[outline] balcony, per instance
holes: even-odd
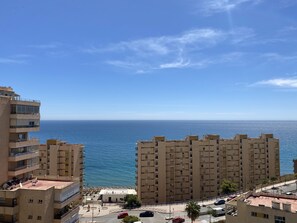
[[[10,126],[10,133],[17,133],[30,132],[39,131],[40,128],[39,125],[27,125],[23,126]]]
[[[18,213],[19,213],[19,206],[10,207],[0,206],[0,215],[14,215]]]
[[[55,200],[54,207],[55,208],[60,209],[64,207],[74,201],[78,200],[80,197],[80,193],[78,190],[78,192],[62,202],[56,201]]]
[[[73,208],[62,214],[59,214],[55,215],[54,220],[53,222],[56,223],[75,223],[79,221],[79,206],[74,208]]]
[[[39,156],[39,152],[37,151],[30,151],[26,152],[14,154],[11,154],[11,156],[9,156],[8,161],[13,162],[15,162],[23,160],[31,159]]]
[[[34,164],[32,165],[27,165],[15,168],[14,170],[9,170],[8,172],[8,176],[16,176],[29,172],[39,169],[39,164]]]
[[[38,113],[35,113],[31,114],[10,114],[10,118],[12,119],[23,120],[40,120],[40,114]]]
[[[26,140],[12,141],[9,143],[9,147],[11,148],[15,148],[26,147],[39,145],[39,140],[35,138],[31,138],[33,139]]]

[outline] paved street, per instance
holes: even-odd
[[[117,218],[118,213],[112,213],[107,215],[101,216],[95,216],[93,219],[93,222],[100,223],[119,223],[122,221],[121,220]],[[172,222],[170,221],[166,221],[165,218],[169,215],[156,212],[155,213],[154,217],[149,217],[141,218],[142,223],[161,223]],[[186,213],[184,212],[178,212],[173,216],[177,217],[178,216],[182,217],[186,219],[185,223],[189,223],[192,221],[186,217]],[[92,219],[89,217],[83,217],[85,218],[80,218],[80,222],[83,223],[87,223],[92,222]],[[208,222],[209,222],[210,216],[208,215],[202,215],[204,216],[200,216],[198,220],[200,221],[204,220]],[[129,215],[139,216],[139,213],[143,211],[128,211]],[[224,219],[224,217],[217,218],[211,217],[212,221],[213,222],[217,221],[221,219]]]
[[[96,197],[92,197],[95,202],[92,204],[90,204],[90,209],[88,212],[88,206],[86,205],[80,208],[80,223],[87,223],[92,222],[92,215],[93,217],[93,222],[100,223],[120,223],[121,219],[117,219],[117,216],[122,210],[120,206],[115,204],[105,205],[102,207],[98,202]],[[128,211],[129,215],[139,216],[139,213],[145,210],[151,210],[155,212],[155,217],[141,218],[142,223],[163,223],[167,222],[164,217],[168,217],[169,210],[173,211],[172,212],[172,216],[176,217],[179,216],[186,219],[186,223],[190,223],[190,219],[188,219],[184,210],[186,204],[185,203],[181,204],[163,205],[147,206],[141,207],[141,210],[136,210]],[[275,184],[275,185],[262,188],[262,190],[271,193],[275,193],[284,194],[287,192],[292,192],[293,194],[297,194],[297,186],[296,181],[290,181],[290,182]],[[224,208],[224,205],[216,206],[213,204],[214,200],[210,200],[203,203],[199,203],[201,206],[201,213],[206,213],[209,207],[220,207]],[[207,215],[203,215],[195,222],[200,222],[204,220],[204,222],[209,222],[211,216]],[[225,218],[224,216],[217,218],[211,217],[211,222],[216,222]],[[257,191],[260,192],[261,188]]]

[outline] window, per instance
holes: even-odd
[[[275,216],[275,223],[285,223],[286,221],[285,222],[285,217],[277,216]]]
[[[256,217],[257,217],[257,212],[251,212],[251,216]]]
[[[28,215],[28,219],[33,219],[33,216],[32,215]]]
[[[0,197],[0,204],[4,204],[5,202],[5,198],[4,197]]]
[[[42,218],[43,217],[39,216],[38,215],[37,220],[41,220]]]
[[[33,203],[33,199],[29,199],[28,203]]]
[[[264,218],[267,219],[269,218],[269,215],[268,214],[264,214]]]
[[[39,199],[38,204],[42,204],[43,202],[43,200],[40,200]]]

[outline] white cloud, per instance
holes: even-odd
[[[107,47],[103,48],[96,47],[92,46],[87,48],[82,49],[83,52],[90,53],[94,53],[110,51],[111,52],[115,51],[119,52],[126,51],[134,52],[140,56],[163,55],[167,55],[173,52],[178,52],[183,50],[188,47],[200,48],[204,48],[212,45],[225,39],[228,34],[222,31],[214,29],[208,28],[202,29],[193,29],[185,32],[179,35],[172,36],[168,35],[169,36],[152,37],[129,41],[123,41],[119,43],[113,44]]]
[[[283,8],[284,6],[284,8],[293,6],[297,4],[296,0],[280,0],[280,3]]]
[[[262,0],[203,0],[201,10],[204,14],[209,15],[216,13],[228,11],[232,10],[236,8],[237,8],[245,3],[248,4],[257,4]]]
[[[183,68],[191,66],[191,65],[190,61],[184,61],[183,58],[178,59],[180,60],[171,63],[167,63],[161,64],[159,67],[161,68],[159,69],[175,68]]]
[[[0,58],[0,64],[25,64],[26,62],[26,61],[18,59],[6,58]]]
[[[122,41],[118,43],[111,44],[105,47],[100,47],[92,46],[88,48],[81,49],[82,52],[93,54],[104,54],[104,58],[109,55],[114,59],[107,60],[105,63],[114,66],[126,69],[134,70],[137,73],[146,73],[153,70],[164,69],[168,69],[195,68],[199,69],[204,68],[212,64],[216,64],[231,63],[235,60],[239,60],[243,54],[239,52],[223,53],[214,56],[213,53],[208,53],[208,50],[220,45],[221,44],[230,45],[231,49],[235,45],[241,45],[251,40],[255,35],[253,29],[241,27],[237,27],[231,31],[227,31],[210,28],[200,28],[192,29],[176,35],[171,35],[155,37],[151,37],[129,41]]]
[[[256,35],[253,29],[249,28],[241,27],[233,29],[230,33],[231,37],[231,42],[234,44],[244,43],[243,42],[248,44],[250,42],[246,40],[250,40],[253,39]]]
[[[263,85],[274,86],[284,88],[297,88],[297,77],[293,77],[291,78],[279,78],[267,80],[264,80],[256,83],[253,85]]]
[[[54,43],[42,44],[37,44],[29,45],[27,46],[31,48],[42,49],[51,49],[58,48],[61,44],[62,43],[52,42]]]
[[[139,67],[143,67],[144,65],[144,64],[136,62],[127,61],[115,60],[109,60],[111,61],[106,61],[107,64],[123,68],[130,69],[137,69]]]
[[[276,53],[264,53],[266,54],[262,54],[261,57],[265,58],[270,61],[277,61],[281,62],[290,61],[297,61],[297,55],[283,55]]]

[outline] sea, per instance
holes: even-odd
[[[46,143],[46,139],[57,139],[74,144],[83,144],[85,147],[85,160],[84,185],[88,187],[115,187],[120,186],[127,187],[131,187],[135,186],[135,173],[136,169],[135,164],[135,150],[137,141],[144,140],[150,140],[155,136],[164,136],[168,139],[183,139],[189,135],[198,135],[201,139],[204,135],[211,134],[218,134],[223,138],[232,138],[237,134],[248,134],[249,137],[258,137],[263,133],[273,133],[275,137],[280,140],[280,158],[281,174],[293,173],[293,159],[297,159],[297,121],[56,121],[42,120],[40,126],[40,131],[35,133],[31,133],[31,136],[39,138],[41,143]]]

